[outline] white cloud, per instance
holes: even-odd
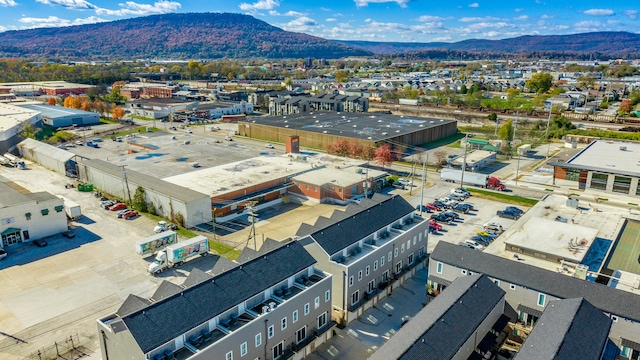
[[[279,1],[277,0],[260,0],[255,3],[251,4],[247,3],[241,3],[239,6],[241,10],[248,11],[267,10],[271,10],[280,6]]]
[[[574,24],[573,27],[576,31],[582,31],[586,32],[595,31],[602,31],[603,29],[603,25],[601,22],[597,21],[581,21]]]
[[[367,4],[374,3],[388,3],[390,2],[397,3],[400,7],[405,8],[407,7],[407,3],[411,0],[354,0],[355,3],[357,7],[365,7],[369,5]]]
[[[48,5],[59,5],[66,8],[73,9],[87,9],[94,8],[94,5],[84,0],[35,0],[37,2]]]
[[[0,6],[5,6],[3,7],[11,6],[15,6],[18,4],[14,1],[16,0],[0,0]],[[3,27],[1,27],[0,31],[3,31],[7,29]]]
[[[328,18],[324,20],[327,22],[334,22],[338,20],[335,18]]]
[[[478,8],[480,6],[479,3],[475,2],[476,3],[472,3],[468,5],[468,7],[473,8]]]
[[[513,19],[517,21],[522,21],[527,20],[530,18],[526,15],[523,15],[519,16],[515,18]]]
[[[485,17],[463,17],[457,20],[460,22],[474,22],[489,21],[493,21],[502,20],[499,18],[487,16]]]
[[[591,9],[583,11],[585,12],[582,13],[586,15],[597,16],[611,16],[615,14],[614,10],[608,9]]]
[[[306,16],[303,16],[292,20],[285,24],[280,25],[284,30],[298,32],[314,32],[316,27],[319,25],[316,21]]]
[[[96,7],[96,12],[98,15],[117,16],[140,15],[163,14],[173,12],[180,8],[181,4],[174,1],[161,0],[156,2],[152,5],[148,4],[140,4],[132,1],[128,1],[125,3],[119,3],[120,9],[114,10]]]
[[[286,13],[279,13],[278,11],[274,10],[270,10],[268,13],[273,16],[280,16],[297,17],[301,17],[306,15],[306,14],[294,11],[289,11]]]
[[[55,27],[64,27],[68,26],[90,24],[107,21],[108,20],[103,19],[93,16],[86,18],[78,18],[72,21],[70,20],[59,18],[55,16],[50,16],[45,18],[25,17],[19,19],[19,22],[26,24],[28,28]]]
[[[631,19],[634,20],[637,18],[638,12],[637,10],[625,10],[624,13],[626,15]]]
[[[423,15],[419,17],[418,16],[417,21],[424,22],[430,22],[441,21],[445,20],[444,18],[437,16],[425,15]]]
[[[551,19],[555,18],[555,15],[550,15],[544,14],[539,18],[544,19]]]

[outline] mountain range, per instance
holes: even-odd
[[[350,56],[397,55],[408,53],[410,58],[436,56],[450,52],[469,52],[475,58],[484,53],[515,54],[546,52],[550,53],[577,54],[594,53],[614,56],[637,55],[640,51],[640,34],[625,32],[598,32],[569,35],[525,36],[500,40],[490,40],[476,39],[450,43],[440,42],[424,43],[372,42],[365,41],[329,40],[306,34],[285,31],[248,15],[228,13],[180,13],[157,15],[77,26],[9,31],[0,33],[0,57],[42,58],[51,59],[125,59],[148,58],[199,59],[234,58],[341,58]]]

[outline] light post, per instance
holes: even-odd
[[[422,181],[421,194],[419,208],[420,208],[419,215],[422,216],[424,200],[424,190],[426,178],[426,164],[428,160],[428,153],[426,153],[426,158],[423,162],[422,177]]]
[[[465,137],[464,150],[463,163],[461,175],[460,186],[461,190],[463,187],[464,176],[466,169],[466,162],[467,150],[468,138],[469,134],[466,134]]]
[[[550,107],[549,113],[546,130],[546,141],[548,142],[546,158],[544,159],[548,159],[550,151],[549,132],[550,122],[552,114],[552,107]]]
[[[517,156],[517,164],[515,182],[516,187],[517,185],[519,174],[519,166],[520,158],[517,153],[516,140],[516,133],[518,121],[519,113],[518,111],[516,114],[516,120],[514,124],[513,135],[513,142],[512,140],[513,145],[514,155]]]

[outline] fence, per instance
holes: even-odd
[[[86,348],[81,343],[80,336],[76,333],[75,335],[71,335],[61,341],[56,341],[53,345],[39,349],[37,351],[26,357],[22,360],[57,360],[61,359],[68,360],[75,360],[85,358],[94,352]]]

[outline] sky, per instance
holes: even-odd
[[[468,39],[500,39],[526,35],[551,35],[603,31],[624,31],[640,33],[640,0],[603,1],[585,0],[580,1],[532,0],[507,1],[503,0],[452,0],[446,1],[426,0],[227,0],[140,0],[119,2],[103,0],[0,0],[0,31],[14,30],[41,27],[55,27],[94,23],[163,13],[214,12],[230,12],[247,14],[286,30],[304,33],[330,39],[413,42],[453,42]]]

